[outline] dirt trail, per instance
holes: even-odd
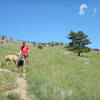
[[[9,90],[5,92],[6,95],[10,93],[18,93],[20,95],[21,99],[22,100],[30,100],[27,93],[27,85],[28,85],[26,80],[18,74],[17,73],[16,78],[17,87],[13,89]],[[9,72],[13,73],[13,72],[7,69],[0,69],[0,72]],[[25,73],[23,73],[23,76],[25,76]]]
[[[0,72],[11,72],[11,73],[13,72],[7,69],[0,68]]]

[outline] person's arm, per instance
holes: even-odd
[[[21,48],[21,52],[23,49],[23,45]]]
[[[30,49],[28,49],[28,53],[30,53]]]
[[[22,54],[23,46],[21,46],[20,52],[19,53],[21,57]]]
[[[20,55],[21,53],[21,49],[19,53]]]

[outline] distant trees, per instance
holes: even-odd
[[[49,44],[47,45],[51,47],[64,45],[64,43],[62,42],[55,42],[53,41],[46,44]]]
[[[56,42],[52,41],[52,42],[45,43],[39,42],[40,43],[34,42],[30,42],[34,45],[32,46],[36,46],[40,45],[45,47],[46,46],[54,47],[55,46],[63,46],[65,44],[62,42]]]
[[[11,40],[13,40],[11,36],[10,39]]]
[[[100,51],[100,49],[96,48],[91,50],[95,51]]]
[[[75,32],[71,31],[69,34],[69,36],[67,38],[72,41],[70,42],[69,43],[67,47],[68,51],[71,51],[78,54],[79,57],[80,55],[80,54],[84,52],[85,54],[85,52],[89,52],[90,50],[91,49],[85,46],[91,43],[89,39],[88,40],[88,35],[87,35],[81,31],[77,32]]]
[[[8,37],[5,35],[1,35],[0,33],[0,39],[3,40],[8,39],[9,40],[13,40],[13,38],[12,37]]]
[[[0,44],[4,44],[6,41],[5,42],[6,36],[4,35],[0,35]]]
[[[8,42],[13,40],[11,36],[10,38],[5,35],[1,35],[0,33],[0,44],[3,44],[10,43]]]
[[[34,46],[38,43],[35,42],[31,42],[33,45]]]
[[[2,35],[1,38],[3,40],[7,37],[4,35]]]

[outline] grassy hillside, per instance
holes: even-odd
[[[100,63],[99,58],[100,60],[100,53],[98,52],[93,52],[86,54],[82,54],[82,56],[80,57],[76,56],[75,54],[69,53],[66,52],[66,49],[60,46],[56,47],[44,47],[44,49],[39,49],[35,46],[30,45],[30,53],[29,58],[30,64],[25,67],[26,69],[26,80],[27,80],[29,85],[28,90],[32,100],[100,100],[100,76],[100,66],[99,68]],[[11,42],[9,45],[0,45],[0,54],[1,58],[0,61],[3,62],[4,55],[11,54],[17,54],[21,45],[20,43]],[[9,66],[4,65],[3,68],[18,72],[19,70],[15,65],[11,63]],[[4,74],[0,72],[0,77]],[[0,85],[0,89],[2,87],[1,83]],[[15,81],[12,79],[11,79],[11,80]],[[0,96],[0,97],[4,98],[1,96]],[[1,77],[0,79],[1,81]]]

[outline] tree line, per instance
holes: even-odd
[[[63,47],[68,49],[66,50],[76,53],[79,57],[81,54],[82,53],[87,53],[91,51],[92,50],[96,51],[100,51],[100,50],[96,48],[94,49],[89,48],[88,45],[92,43],[91,42],[88,38],[88,35],[83,32],[84,31],[79,31],[77,32],[71,31],[66,38],[70,40],[71,41],[67,44],[66,44],[62,42],[58,42],[54,41],[46,43],[44,42],[45,43],[40,42],[26,41],[26,42],[30,43],[34,46],[38,46],[38,48],[43,49],[43,47],[48,46],[52,47],[59,46],[65,46]],[[7,37],[8,36],[2,35],[0,35],[1,40],[5,40]],[[12,38],[8,38],[11,40],[12,40]],[[21,41],[23,40],[18,40]]]

